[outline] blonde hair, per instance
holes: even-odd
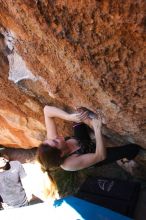
[[[57,185],[55,181],[50,174],[46,171],[45,173],[44,171],[44,190],[43,192],[45,199],[59,199],[59,196],[58,189]]]
[[[43,143],[41,143],[37,150],[36,159],[40,165],[41,169],[44,173],[45,178],[44,183],[45,181],[45,188],[44,193],[45,197],[47,197],[58,198],[59,194],[58,193],[58,188],[53,176],[52,173],[58,169],[64,160],[65,159],[61,157],[61,152],[60,150],[56,148],[52,148],[49,144]]]

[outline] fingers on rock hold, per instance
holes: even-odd
[[[80,107],[76,108],[77,110],[77,112],[82,113],[86,112],[87,113],[87,117],[90,119],[92,119],[97,118],[97,119],[101,118],[102,119],[102,123],[105,124],[106,124],[106,119],[102,111],[100,110],[102,109],[97,109],[95,113],[89,109],[85,107]]]

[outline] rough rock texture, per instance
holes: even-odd
[[[99,107],[104,111],[108,122],[103,132],[108,136],[120,142],[130,141],[146,147],[144,121],[145,105],[144,101],[145,95],[144,66],[144,56],[145,50],[144,45],[145,23],[144,13],[145,7],[145,0],[131,0],[123,1],[107,0],[97,1],[93,0],[77,1],[69,0],[65,1],[59,0],[33,0],[29,1],[25,0],[0,0],[0,57],[0,91],[1,95],[0,100],[0,143],[9,146],[20,146],[25,148],[35,146],[45,138],[45,131],[43,119],[42,109],[45,104],[57,105],[71,110],[77,106],[84,106],[94,110]],[[69,128],[59,122],[61,131]]]

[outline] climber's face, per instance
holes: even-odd
[[[67,147],[66,141],[65,141],[63,137],[59,137],[55,139],[50,139],[45,141],[44,143],[48,144],[52,147],[56,148],[60,150],[62,150]]]

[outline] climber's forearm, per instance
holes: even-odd
[[[45,106],[44,109],[45,125],[46,125],[47,133],[47,138],[49,139],[53,139],[57,137],[58,135],[57,129],[54,118],[56,117],[64,120],[75,122],[79,122],[85,119],[86,117],[87,119],[87,115],[86,111],[85,113],[70,113],[72,114],[65,112],[65,111],[55,107],[51,106]]]
[[[69,118],[70,114],[61,109],[58,108],[53,106],[45,106],[44,109],[44,114],[45,118],[54,118],[55,117],[60,118],[65,120],[69,120]]]
[[[87,118],[87,114],[86,112],[80,113],[77,112],[73,113],[68,113],[65,111],[56,107],[50,106],[46,106],[44,107],[44,111],[45,121],[46,121],[49,119],[47,118],[52,119],[55,117],[69,121],[76,122],[80,122]]]

